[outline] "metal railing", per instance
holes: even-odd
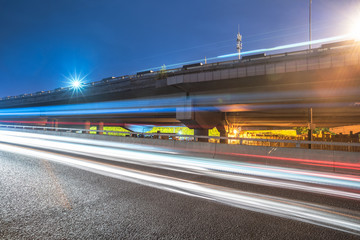
[[[338,148],[335,150],[343,151],[360,152],[360,143],[348,142],[330,142],[318,141],[296,140],[272,139],[250,138],[223,137],[213,136],[187,135],[181,135],[174,133],[155,133],[133,132],[125,132],[102,130],[81,129],[73,128],[48,127],[44,126],[13,125],[8,125],[0,124],[0,128],[16,129],[39,130],[47,131],[68,132],[86,134],[102,134],[110,136],[115,136],[111,134],[122,134],[123,136],[137,138],[145,138],[162,139],[184,141],[195,141],[208,140],[212,139],[217,141],[224,140],[230,142],[234,142],[231,144],[244,145],[266,146],[273,147],[308,148],[309,144],[312,146],[317,146],[315,145],[332,147]],[[319,148],[315,148],[313,149],[333,150],[335,149]],[[262,143],[260,144],[253,144],[255,143]]]

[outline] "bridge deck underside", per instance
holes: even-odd
[[[313,108],[313,123],[320,127],[330,127],[359,124],[360,114],[360,56],[359,49],[350,49],[345,55],[339,51],[327,54],[285,57],[273,60],[266,60],[257,62],[241,63],[235,66],[226,66],[205,67],[198,70],[184,71],[160,80],[157,76],[124,80],[87,88],[80,94],[64,93],[57,93],[26,99],[16,99],[0,103],[2,108],[89,103],[108,101],[128,101],[144,99],[149,103],[155,99],[164,98],[163,107],[168,107],[168,96],[179,96],[179,106],[185,106],[190,98],[191,107],[213,108],[210,110],[224,113],[227,124],[243,126],[277,126],[282,127],[305,126],[309,123],[308,109]],[[176,110],[172,110],[165,112],[157,112],[145,113],[141,111],[132,113],[70,116],[48,116],[44,114],[36,118],[53,119],[61,119],[79,121],[92,121],[168,125],[178,125],[182,123],[176,118]],[[249,69],[263,69],[264,71],[253,71],[250,77]],[[7,119],[16,119],[8,115]],[[140,105],[135,108],[146,108]],[[245,75],[240,78],[240,73]]]

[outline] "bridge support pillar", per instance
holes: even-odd
[[[220,134],[220,137],[228,137],[228,126],[220,125],[216,126],[216,127]],[[220,143],[224,143],[227,144],[228,142],[228,140],[226,139],[220,139]]]
[[[59,124],[58,119],[54,119],[53,122],[54,131],[58,131],[58,126]]]
[[[50,130],[52,131],[57,131],[58,125],[58,119],[48,119],[46,124],[45,126],[52,128],[54,128]]]
[[[310,108],[308,110],[308,122],[309,120],[308,126],[309,130],[308,128],[308,141],[313,141],[313,130],[315,129],[315,125],[313,123],[313,110],[314,109]],[[311,149],[312,147],[311,143],[309,144],[308,145],[308,149]]]
[[[100,122],[99,121],[97,130],[99,131],[103,131],[104,129],[104,122]],[[97,132],[97,134],[102,135],[103,135],[103,132]]]
[[[90,121],[85,121],[84,124],[85,133],[89,133],[90,131],[89,132],[91,124]]]
[[[196,107],[190,97],[186,96],[184,99],[184,104],[176,109],[176,119],[180,121],[189,128],[194,130],[194,135],[204,136],[208,136],[208,130],[213,128],[219,125],[223,125],[224,119],[224,113],[220,112],[215,109],[210,109],[207,111],[200,111],[196,110]],[[198,138],[197,141],[208,142],[208,138]]]
[[[208,129],[203,129],[198,128],[194,129],[194,136],[208,136]],[[208,138],[201,138],[195,137],[195,141],[202,142],[208,142]]]

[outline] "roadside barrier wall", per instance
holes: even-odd
[[[106,135],[82,134],[68,132],[22,129],[17,129],[16,131],[44,134],[51,135],[108,141],[112,141],[130,144],[139,144],[159,147],[167,149],[179,151],[184,155],[191,156],[211,158],[221,160],[226,160],[243,161],[281,167],[287,167],[321,171],[360,175],[360,152],[350,152],[327,150],[292,148],[269,147],[214,143],[185,141],[168,140],[148,138],[123,137]]]

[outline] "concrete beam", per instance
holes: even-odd
[[[218,111],[198,111],[196,106],[191,99],[186,97],[187,98],[184,98],[183,106],[177,108],[176,111],[176,120],[181,121],[183,124],[192,129],[211,129],[222,123],[223,119],[223,113]]]

